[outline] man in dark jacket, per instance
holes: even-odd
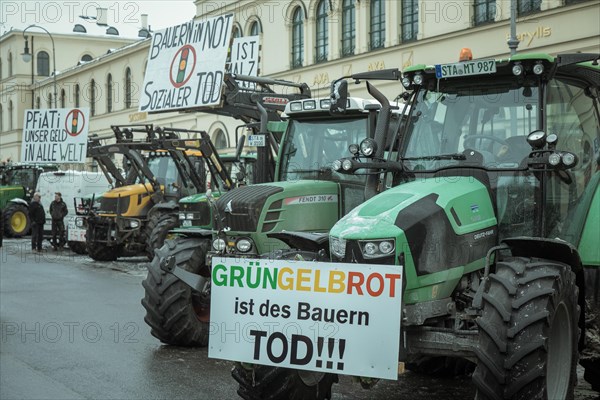
[[[63,247],[66,241],[65,236],[64,217],[68,214],[68,210],[60,192],[56,192],[54,201],[50,204],[50,213],[52,221],[52,245],[55,251],[56,250]]]
[[[36,192],[33,197],[32,201],[29,206],[29,214],[32,225],[32,251],[37,251],[41,252],[42,250],[43,232],[46,216],[43,206],[41,203],[41,197],[40,193]]]

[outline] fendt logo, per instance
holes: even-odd
[[[84,130],[86,121],[83,112],[78,109],[72,109],[68,114],[65,120],[65,129],[68,134],[73,137],[77,136]]]
[[[190,45],[184,45],[176,53],[172,60],[169,72],[169,78],[172,85],[176,88],[178,88],[186,84],[192,76],[195,69],[197,59],[194,47]]]

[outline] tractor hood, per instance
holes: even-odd
[[[150,182],[145,184],[136,184],[124,186],[116,188],[104,193],[103,196],[105,198],[116,198],[120,197],[153,193],[154,191]],[[162,185],[160,189],[163,189]]]
[[[396,237],[405,230],[422,222],[422,219],[442,209],[453,230],[459,235],[488,227],[496,224],[496,220],[488,189],[479,181],[470,177],[452,177],[450,178],[434,178],[422,179],[397,186],[382,193],[372,198],[353,210],[336,224],[330,232],[331,236],[351,240]]]
[[[217,200],[217,207],[226,227],[239,232],[258,232],[265,233],[285,230],[326,232],[339,218],[340,191],[339,184],[329,181],[299,180],[295,181],[278,182],[239,187],[226,193]]]

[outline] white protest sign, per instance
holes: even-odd
[[[252,76],[258,76],[259,56],[259,36],[250,36],[248,37],[242,37],[234,38],[231,50],[231,57],[230,72],[234,74]],[[239,87],[254,89],[255,85],[253,82],[238,81]]]
[[[21,154],[21,162],[26,163],[85,163],[89,125],[89,108],[77,108],[73,109],[63,108],[61,109],[38,109],[26,110],[24,114]]]
[[[402,291],[402,268],[398,266],[347,264],[259,259],[212,258],[211,315],[209,346],[209,357],[259,364],[306,370],[391,379],[397,379]]]
[[[188,22],[153,33],[141,97],[139,111],[149,113],[218,105],[221,100],[221,92],[228,49],[230,43],[233,18],[233,14]]]

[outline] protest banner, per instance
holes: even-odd
[[[209,346],[209,357],[259,364],[306,370],[390,379],[397,379],[402,293],[402,268],[398,266],[363,264],[344,264],[285,260],[212,258],[211,315]]]
[[[85,163],[87,141],[89,126],[89,108],[77,108],[73,109],[63,108],[61,109],[33,109],[25,111],[24,116],[21,152],[21,162],[26,163]]]
[[[152,113],[218,105],[221,100],[221,89],[223,81],[228,49],[230,44],[233,19],[233,14],[221,16],[184,23],[155,32],[153,34],[139,107],[139,111]]]
[[[242,37],[234,38],[231,50],[231,55],[230,72],[234,74],[252,76],[258,76],[259,58],[259,36],[249,36],[247,37]],[[243,88],[254,89],[256,83],[241,81],[237,83]]]

